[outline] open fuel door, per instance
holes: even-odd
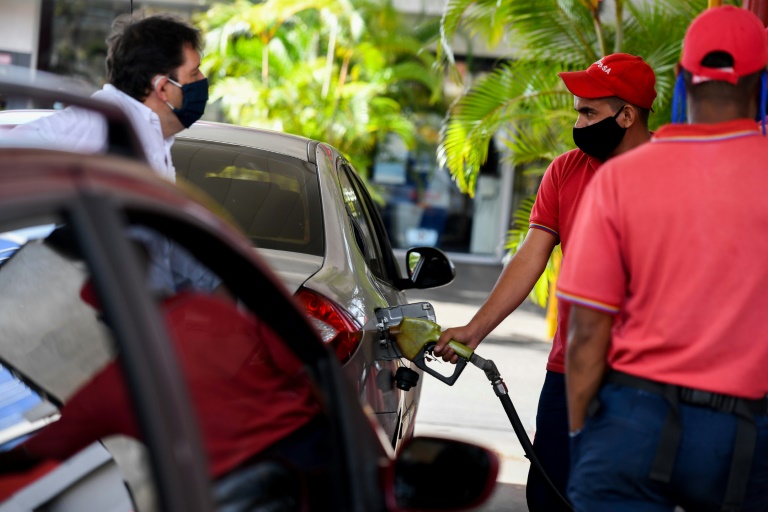
[[[424,302],[378,310],[380,343],[381,349],[387,355],[394,353],[394,357],[410,361],[422,370],[448,385],[452,385],[458,378],[466,366],[466,360],[460,358],[456,365],[452,369],[452,373],[440,365],[441,361],[432,356],[432,351],[442,331],[436,323],[436,318],[431,304]],[[401,382],[407,383],[412,374],[407,371],[399,371],[395,379],[399,386]],[[430,322],[421,322],[422,318]]]

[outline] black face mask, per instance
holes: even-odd
[[[204,78],[200,80],[183,85],[167,77],[166,77],[171,84],[181,88],[183,96],[183,102],[181,108],[175,108],[171,103],[166,102],[175,114],[184,127],[188,128],[202,117],[209,97],[208,88],[208,79]]]
[[[604,162],[608,155],[613,152],[623,139],[627,129],[622,127],[617,123],[616,118],[624,109],[623,105],[616,114],[591,125],[581,128],[573,128],[573,138],[576,146],[585,153]]]

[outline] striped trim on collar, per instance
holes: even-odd
[[[761,135],[759,131],[753,130],[745,130],[736,132],[706,135],[687,135],[667,136],[659,138],[655,138],[650,141],[654,143],[673,142],[705,142],[720,141],[741,138],[751,136],[757,136]]]

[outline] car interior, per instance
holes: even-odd
[[[55,236],[67,227],[58,220],[12,232],[17,240],[24,230],[30,234],[0,267],[0,283],[7,292],[0,299],[0,326],[5,334],[0,342],[0,383],[3,401],[0,406],[0,452],[6,452],[46,431],[67,415],[66,403],[79,399],[86,390],[96,396],[105,390],[89,390],[94,385],[104,386],[103,376],[118,356],[107,318],[102,315],[87,265],[70,238],[63,243]],[[72,504],[103,495],[110,508],[117,510],[156,510],[157,505],[144,445],[138,440],[119,435],[101,440],[97,437],[83,450],[58,462],[48,462],[39,470],[20,477],[0,477],[0,503],[0,512],[18,506],[34,510],[43,506],[52,511],[72,510]],[[206,379],[205,389],[216,389],[216,380],[233,372],[249,372],[246,359],[248,343],[261,343],[255,340],[228,347],[227,342],[238,340],[217,329],[215,350],[204,361],[182,357],[196,380]],[[223,300],[230,303],[233,297],[220,300],[207,292],[195,300],[205,302],[198,310],[187,308],[180,318],[185,323],[184,346],[195,342],[196,334],[210,321],[206,312]],[[287,472],[278,463],[269,477],[272,486],[299,495],[295,500],[297,511],[303,499],[324,500],[316,493],[307,498],[305,488],[280,486],[282,481],[302,482],[293,471]],[[248,405],[241,400],[234,404],[226,394],[215,398],[209,403],[242,408]],[[276,396],[250,393],[257,402],[281,400]],[[91,485],[61,485],[62,478],[67,481],[92,481]],[[218,314],[216,323],[226,323],[231,330],[233,319]],[[167,295],[167,290],[156,289],[150,281],[147,285],[155,296]],[[74,474],[66,469],[74,463],[82,468]],[[322,482],[321,473],[315,473],[312,481]],[[222,412],[201,418],[202,423]],[[147,262],[149,275],[155,262]],[[262,469],[261,477],[267,478],[269,473]],[[204,346],[191,351],[203,353]],[[239,315],[233,302],[232,314]],[[40,503],[34,502],[33,496],[40,496]],[[113,401],[116,395],[103,395]],[[55,449],[50,458],[58,459]],[[208,304],[206,295],[214,302]],[[56,495],[54,502],[47,498]]]
[[[179,140],[174,147],[175,161],[177,176],[198,187],[224,208],[228,214],[256,245],[264,248],[285,250],[322,255],[323,236],[319,213],[319,195],[316,176],[306,163],[287,157],[250,148],[232,147],[225,144],[201,141],[192,142]]]

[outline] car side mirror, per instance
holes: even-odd
[[[451,283],[455,277],[455,269],[453,264],[446,254],[442,251],[433,247],[416,247],[408,250],[406,256],[406,265],[409,280],[405,280],[403,289],[412,288],[422,289],[439,287]]]
[[[389,508],[402,511],[413,510],[434,510],[451,511],[471,509],[485,502],[490,496],[495,486],[499,468],[499,459],[493,452],[476,445],[455,440],[426,437],[417,437],[410,440],[401,450],[389,473],[389,481],[392,487],[387,494],[389,499],[394,501]],[[445,486],[447,482],[454,482],[447,492]]]

